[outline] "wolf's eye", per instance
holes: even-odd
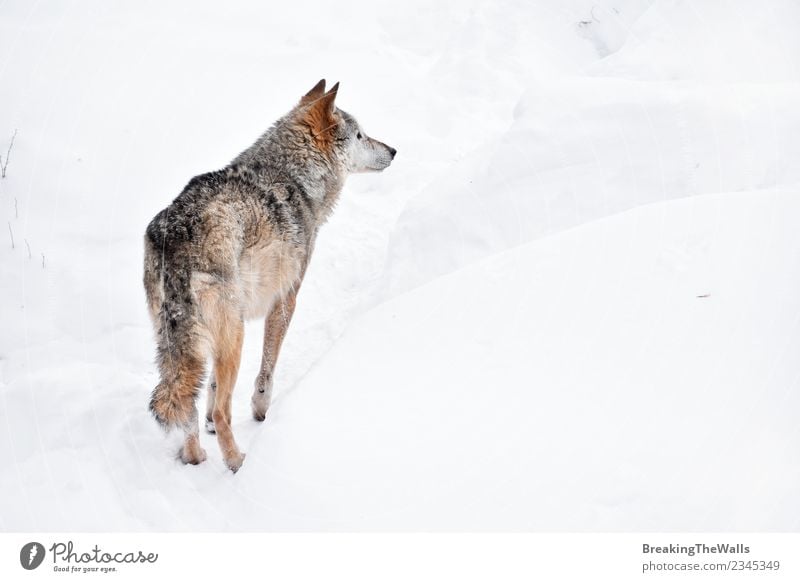
[[[362,139],[362,136],[360,132],[357,132],[357,139]]]

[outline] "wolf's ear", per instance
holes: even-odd
[[[323,78],[309,91],[302,97],[300,101],[300,105],[306,105],[322,97],[325,93],[325,86],[326,82],[324,78]]]
[[[333,87],[319,99],[319,105],[327,114],[331,115],[335,108],[334,102],[338,91],[339,85],[339,81],[333,85]]]
[[[305,107],[300,108],[301,120],[311,129],[311,133],[320,145],[329,146],[332,142],[337,124],[335,113],[335,105],[334,103],[338,89],[338,82],[326,93],[307,102]]]

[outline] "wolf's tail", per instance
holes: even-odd
[[[164,253],[156,251],[151,241],[146,239],[145,246],[145,271],[144,282],[151,314],[157,337],[157,360],[161,380],[152,392],[149,409],[162,427],[166,429],[186,425],[194,420],[196,413],[195,400],[200,391],[205,374],[205,360],[198,331],[198,312],[191,289],[191,273],[189,269],[176,268]]]

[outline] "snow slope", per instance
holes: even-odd
[[[391,296],[477,259],[559,230],[648,203],[699,194],[773,187],[800,181],[800,119],[795,110],[800,97],[800,39],[785,30],[789,22],[800,23],[800,5],[788,2],[771,3],[767,6],[717,1],[701,2],[656,2],[631,26],[626,44],[608,57],[587,65],[583,75],[567,75],[530,84],[514,108],[512,120],[501,139],[493,140],[466,156],[410,200],[397,222],[390,243],[384,289]]]
[[[0,216],[10,229],[0,260],[0,530],[24,530],[796,530],[800,522],[797,414],[800,250],[797,235],[800,135],[797,7],[789,1],[768,4],[631,0],[538,2],[472,0],[430,3],[293,3],[279,8],[244,2],[220,11],[213,3],[5,3],[0,10],[0,156],[15,128],[19,128],[6,178],[0,180]],[[248,460],[235,477],[224,468],[213,436],[203,436],[209,462],[186,468],[174,459],[180,435],[163,436],[145,410],[155,380],[152,339],[141,286],[141,237],[145,224],[195,174],[223,166],[322,76],[342,82],[339,103],[400,154],[385,174],[351,177],[335,215],[322,231],[277,371],[275,401],[263,425],[249,419],[250,386],[257,370],[261,325],[250,323],[234,406],[234,430]]]

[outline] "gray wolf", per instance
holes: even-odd
[[[324,78],[300,99],[299,103],[223,169],[194,177],[172,203],[153,218],[145,233],[144,286],[157,340],[157,361],[161,380],[152,392],[149,408],[163,428],[180,427],[186,437],[179,455],[184,463],[198,464],[207,458],[200,444],[197,399],[205,377],[207,359],[212,362],[205,427],[216,434],[226,466],[235,473],[241,466],[245,457],[238,447],[231,428],[231,401],[240,363],[245,319],[265,317],[262,361],[251,402],[253,418],[263,422],[270,403],[276,362],[314,246],[318,231],[331,213],[349,173],[382,171],[390,165],[397,150],[368,136],[353,117],[335,105],[339,83],[326,92]]]

